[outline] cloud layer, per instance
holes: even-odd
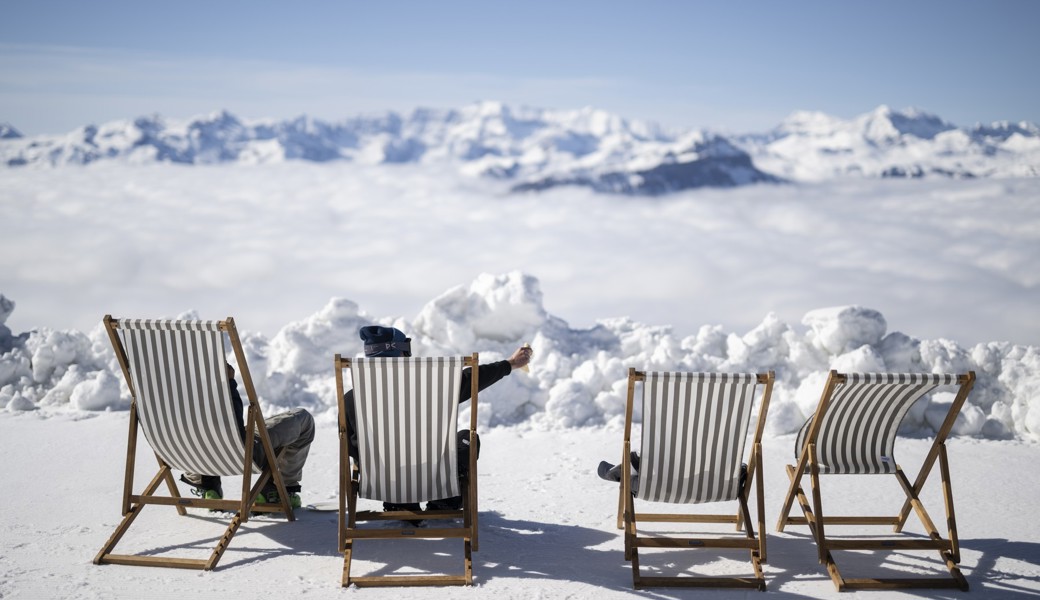
[[[310,314],[332,297],[349,297],[377,315],[411,317],[431,298],[482,273],[521,271],[539,279],[549,311],[577,327],[589,327],[601,319],[628,316],[642,323],[673,326],[679,335],[690,335],[706,323],[746,332],[771,313],[788,322],[798,322],[807,311],[824,306],[863,305],[883,312],[891,327],[923,339],[947,338],[968,345],[991,340],[1040,345],[1040,322],[1034,318],[1040,279],[1040,181],[1034,179],[989,181],[871,181],[689,192],[654,200],[609,197],[568,188],[532,195],[505,194],[504,184],[450,176],[431,166],[284,165],[203,167],[98,165],[50,171],[10,169],[0,172],[0,272],[4,273],[3,292],[20,303],[9,324],[17,332],[40,326],[91,330],[105,313],[170,315],[193,309],[208,317],[234,316],[248,327],[271,336],[286,323]]]

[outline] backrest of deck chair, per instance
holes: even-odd
[[[812,429],[813,419],[822,418],[815,441],[817,459],[822,473],[849,474],[882,474],[895,473],[897,464],[893,455],[895,441],[900,424],[913,403],[939,386],[957,384],[958,376],[953,374],[928,374],[858,373],[840,374],[832,373],[832,377],[840,377],[830,397],[821,399],[822,417],[815,415],[804,424],[798,435],[795,450],[796,456],[801,452]]]
[[[242,475],[245,456],[245,449],[233,408],[226,365],[224,334],[218,321],[147,320],[118,320],[118,328],[127,361],[139,418],[144,435],[155,453],[173,468],[193,473],[212,475]]]
[[[409,503],[459,496],[456,438],[458,403],[465,357],[405,357],[401,358],[355,358],[351,363],[361,479],[358,493],[361,497],[395,503]]]
[[[736,499],[740,491],[741,460],[748,431],[758,378],[755,374],[661,372],[646,372],[643,386],[642,435],[637,497],[644,500],[677,503],[701,503]]]

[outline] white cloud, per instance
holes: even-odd
[[[0,171],[0,272],[8,273],[1,292],[20,303],[11,329],[39,326],[91,328],[104,312],[147,308],[167,315],[194,308],[205,314],[231,315],[268,334],[323,305],[330,297],[348,297],[373,315],[413,316],[427,300],[482,273],[526,272],[540,279],[548,311],[584,327],[603,317],[630,316],[644,323],[675,325],[681,334],[694,333],[703,323],[750,329],[771,311],[792,323],[814,308],[855,304],[882,311],[892,328],[923,338],[950,338],[966,344],[998,340],[1037,344],[1040,324],[1033,318],[1040,268],[1029,259],[1040,255],[1036,180],[978,181],[905,181],[704,190],[655,199],[603,196],[581,189],[560,189],[540,194],[508,195],[499,183],[449,176],[428,167],[290,164],[208,167],[97,165],[84,168]]]

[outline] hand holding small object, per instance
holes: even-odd
[[[518,348],[508,360],[508,361],[513,369],[520,369],[526,372],[529,372],[529,362],[533,353],[533,351],[529,343],[525,343],[522,347]]]

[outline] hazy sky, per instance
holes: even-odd
[[[1040,52],[1040,2],[1025,0],[744,1],[740,2],[582,0],[313,2],[243,1],[157,3],[140,1],[24,0],[5,3],[0,20],[0,119],[28,135],[66,132],[79,126],[155,113],[178,119],[226,108],[242,118],[311,116],[331,120],[386,110],[408,111],[417,107],[455,107],[479,100],[498,100],[514,105],[566,109],[590,106],[665,125],[741,132],[770,128],[794,110],[818,110],[847,119],[886,103],[895,108],[920,107],[960,126],[999,120],[1040,122],[1040,79],[1035,71]]]

